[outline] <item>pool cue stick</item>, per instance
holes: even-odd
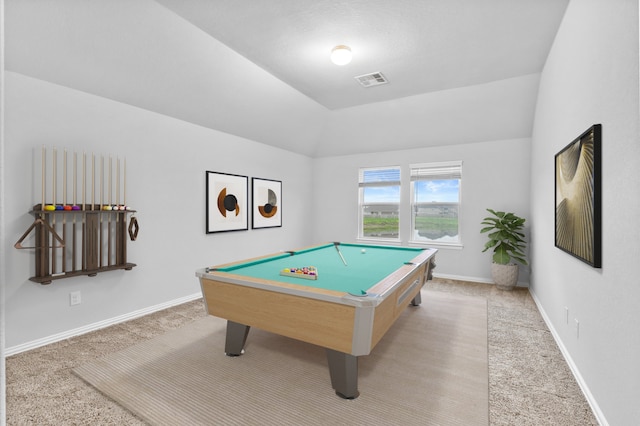
[[[85,213],[84,218],[86,232],[84,233],[85,257],[85,271],[90,271],[89,276],[95,276],[96,272],[99,268],[99,217],[96,211],[96,175],[97,171],[96,164],[96,155],[93,151],[91,154],[91,192],[90,209],[90,213]]]
[[[120,178],[120,161],[119,157],[117,157],[116,168],[116,202],[117,210],[119,210],[120,204],[119,205]],[[116,216],[116,221],[118,218],[118,216]]]
[[[57,148],[53,146],[52,163],[52,172],[53,176],[52,189],[52,198],[54,209],[52,212],[52,228],[55,233],[56,231],[56,211],[55,209],[57,205],[56,195],[57,179]],[[51,275],[55,274],[57,269],[56,266],[56,250],[55,243],[56,242],[52,241],[51,248]]]
[[[126,177],[126,157],[124,157],[123,172],[123,181],[124,179],[123,186],[123,205],[125,209],[127,208],[126,201],[126,182],[127,184]]]
[[[67,150],[65,147],[63,157],[63,208],[67,203],[66,204],[67,191]]]
[[[82,211],[86,210],[85,209],[86,191],[86,152],[83,152],[83,158],[82,173],[83,177],[82,188]]]
[[[65,147],[63,158],[63,210],[67,203],[67,150]],[[65,244],[62,248],[62,273],[66,272],[66,253],[67,249]],[[63,213],[62,236],[62,240],[65,241],[66,237],[66,214]]]
[[[339,244],[338,242],[334,242],[334,246],[336,249],[341,259],[345,266],[347,266],[347,263],[340,250],[338,246],[339,246]]]
[[[77,255],[76,246],[76,214],[74,210],[73,214],[72,237],[72,270],[75,271],[76,269],[76,259]],[[77,154],[74,150],[73,175],[73,206],[76,206],[77,198],[76,200],[77,192]]]
[[[101,155],[100,172],[100,210],[102,210],[104,203],[104,157],[105,156]]]
[[[41,161],[42,177],[41,175],[42,186],[41,190],[42,192],[41,211],[45,211],[46,184],[45,186],[46,163],[46,148],[43,144],[42,149],[42,156]]]
[[[119,157],[116,157],[116,209],[118,212],[120,209],[120,161]],[[120,248],[118,242],[118,237],[120,218],[120,214],[116,214],[115,219],[115,252],[115,263],[118,264],[119,258]]]
[[[93,211],[95,208],[95,153],[92,152],[92,166],[91,173],[92,171],[91,182],[91,210]]]
[[[101,155],[100,174],[100,203],[99,208],[100,212],[99,231],[99,267],[103,267],[103,216],[102,212],[104,201],[104,155]]]
[[[83,177],[82,184],[82,233],[81,266],[82,270],[86,269],[86,215],[85,211],[86,207],[86,154],[83,150],[82,179]]]
[[[55,207],[57,203],[56,199],[57,175],[57,148],[53,146],[52,163],[52,205]],[[55,215],[54,218],[55,220]]]
[[[112,226],[112,216],[113,215],[109,214],[108,219],[108,265],[111,266],[112,262],[112,248],[111,250],[112,244],[111,230]],[[108,201],[111,208],[112,208],[112,158],[110,154],[109,159],[109,167],[108,178],[109,182],[108,197]]]
[[[108,201],[109,205],[112,205],[112,158],[110,155],[109,160],[109,167],[108,178],[109,182],[108,197]]]
[[[44,222],[46,218],[45,212],[46,185],[45,181],[46,169],[46,148],[44,144],[42,147],[42,197],[41,212],[40,219]],[[45,256],[46,252],[44,251],[45,243],[45,227],[41,225],[40,228],[40,256],[40,271],[39,275],[43,276],[45,275],[44,270],[46,265],[46,261]]]
[[[120,245],[120,225],[122,221],[120,217],[120,213],[116,214],[115,243],[115,264],[117,265],[122,262],[122,248]],[[120,204],[120,157],[116,157],[116,205],[119,213],[122,207]]]

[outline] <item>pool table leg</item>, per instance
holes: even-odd
[[[250,328],[251,327],[228,320],[227,323],[225,347],[225,352],[227,356],[239,356],[242,354]]]
[[[411,302],[411,305],[414,306],[419,306],[421,303],[421,294],[419,291]]]
[[[358,375],[358,358],[356,356],[326,348],[332,386],[337,395],[345,399],[354,399],[358,397],[359,393],[357,389]]]

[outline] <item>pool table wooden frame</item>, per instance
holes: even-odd
[[[357,387],[357,357],[369,354],[409,304],[416,306],[420,304],[420,290],[431,274],[437,249],[423,249],[415,257],[369,288],[366,295],[358,296],[343,292],[312,287],[313,281],[300,285],[233,274],[216,270],[220,268],[274,256],[269,255],[199,270],[195,273],[200,280],[203,295],[208,314],[228,320],[225,353],[230,356],[237,356],[242,353],[250,327],[254,327],[326,348],[332,385],[338,395],[347,399],[353,399],[359,395]]]

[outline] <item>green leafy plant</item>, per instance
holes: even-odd
[[[512,258],[527,266],[526,256],[524,251],[526,247],[525,236],[522,230],[524,226],[525,220],[512,213],[499,211],[497,212],[491,209],[487,209],[493,216],[485,217],[481,223],[481,225],[489,225],[481,229],[480,233],[488,233],[489,240],[485,245],[484,252],[493,247],[493,262],[505,265],[510,263]]]

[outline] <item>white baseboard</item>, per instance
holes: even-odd
[[[573,375],[600,425],[605,426],[609,425],[604,415],[580,373],[580,372],[563,343],[559,335],[554,327],[536,295],[530,288],[529,291],[542,317],[550,331],[564,358],[571,370]]]
[[[459,281],[473,282],[493,284],[493,281],[490,279],[464,276],[448,274],[444,274],[438,273],[434,271],[432,276],[435,278],[447,279]]]
[[[474,282],[480,283],[491,284],[495,285],[492,279],[464,276],[455,275],[447,274],[440,274],[434,271],[433,276],[436,278],[447,279],[459,281]],[[516,286],[519,287],[528,287],[528,283],[518,282]]]
[[[191,295],[135,311],[115,317],[53,335],[22,344],[11,347],[5,348],[5,358],[17,354],[53,343],[84,334],[146,315],[165,309],[202,298],[202,293],[198,292]]]

